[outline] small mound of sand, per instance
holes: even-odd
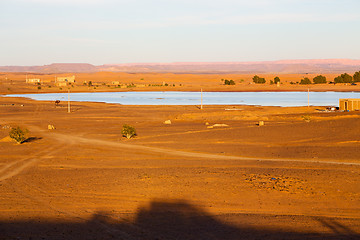
[[[0,142],[13,142],[15,141],[11,138],[9,137],[11,136],[7,136],[5,137],[1,139],[0,138]]]

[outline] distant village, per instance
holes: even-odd
[[[56,85],[60,87],[63,86],[71,85],[71,84],[75,83],[75,76],[73,75],[74,76],[60,77],[55,77],[55,81],[54,81]],[[40,78],[28,78],[26,75],[26,83],[37,84],[41,84],[42,82]],[[45,82],[50,82],[48,81],[47,81]]]
[[[97,82],[87,81],[83,81],[83,85],[91,87],[95,87],[103,85],[114,86],[121,88],[138,87],[144,87],[149,86],[145,84],[132,84],[134,83],[128,84],[122,84],[118,81],[112,81],[111,83]],[[76,82],[75,78],[76,79],[75,75],[71,76],[59,77],[55,77],[54,82],[56,86],[60,87],[64,87],[74,85]],[[43,83],[50,83],[53,81],[49,80],[44,81],[39,78],[30,78],[26,77],[26,83],[38,85],[40,85]],[[151,86],[169,86],[167,83],[163,82],[162,84],[154,85],[150,85]]]

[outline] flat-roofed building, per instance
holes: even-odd
[[[70,77],[69,76],[67,77],[56,77],[55,83],[56,81],[56,83],[61,82],[74,83],[75,81],[75,77],[74,75]]]
[[[356,99],[339,99],[339,110],[346,111],[353,111],[360,110],[360,98]]]
[[[27,77],[26,82],[27,83],[39,83],[42,81],[40,79],[34,78],[28,79]]]

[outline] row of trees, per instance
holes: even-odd
[[[342,74],[335,78],[334,79],[334,83],[349,83],[360,82],[360,71],[358,71],[352,76],[346,73]],[[312,79],[312,81],[307,77],[301,79],[300,84],[323,84],[327,83],[327,81],[326,77],[322,75],[318,75]],[[253,78],[253,82],[257,84],[263,84],[266,82],[265,78],[262,78],[257,75],[256,74]],[[270,84],[276,84],[281,81],[279,77],[275,77],[274,80],[270,80]]]
[[[358,72],[354,72],[356,73],[352,76],[346,73],[340,75],[334,78],[334,83],[349,83],[360,82],[360,71]],[[327,83],[326,77],[321,75],[319,75],[313,78],[313,83],[316,84],[322,84]],[[306,77],[302,79],[301,78],[300,84],[310,84],[312,83],[310,79]]]
[[[256,74],[253,78],[253,82],[257,84],[264,84],[266,82],[265,78],[262,78],[257,75]],[[270,84],[275,84],[280,83],[280,79],[277,75],[274,79],[275,80],[270,80]]]
[[[313,82],[312,83],[310,79],[306,77],[302,79],[301,78],[300,84],[304,85],[307,84],[313,84],[311,83],[318,84],[322,84],[327,83],[326,77],[322,75],[319,75],[313,78]]]

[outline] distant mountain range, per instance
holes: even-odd
[[[39,66],[0,66],[0,72],[57,73],[70,73],[93,72],[116,72],[139,73],[190,73],[197,74],[201,73],[205,74],[226,73],[301,73],[336,73],[360,71],[360,60],[344,59],[321,59],[319,60],[288,60],[272,61],[250,62],[186,62],[164,63],[140,63],[118,64],[107,64],[97,66],[85,63],[54,63],[49,65]]]

